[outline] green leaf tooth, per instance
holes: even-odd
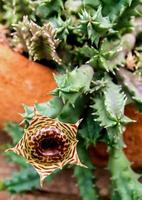
[[[104,102],[106,107],[106,109],[108,112],[112,117],[112,118],[116,118],[117,120],[117,118],[122,116],[124,112],[124,108],[126,103],[126,95],[122,92],[121,91],[121,87],[117,85],[115,85],[109,78],[108,81],[107,86],[104,92],[104,96],[105,98]],[[113,97],[113,102],[112,100]]]
[[[98,45],[98,41],[99,41],[100,37],[103,37],[108,34],[110,28],[111,30],[112,26],[112,25],[108,17],[103,17],[101,13],[102,11],[103,10],[99,7],[97,11],[92,14],[90,14],[84,9],[79,15],[80,19],[80,23],[78,27],[78,30],[80,34],[85,33],[87,34],[82,36],[84,36],[88,39],[90,39],[92,43],[96,43],[94,44]],[[98,39],[97,38],[98,36]]]
[[[126,102],[126,97],[122,91],[121,93],[121,87],[113,83],[109,77],[105,77],[106,83],[106,87],[102,90],[100,95],[99,95],[93,99],[92,100],[94,104],[93,103],[92,109],[93,109],[92,113],[95,113],[94,118],[95,121],[98,121],[103,128],[106,128],[108,135],[109,140],[111,144],[116,144],[119,146],[124,145],[123,142],[119,143],[119,139],[120,139],[122,134],[124,130],[124,125],[127,123],[132,122],[132,120],[125,116],[124,113],[124,109]]]
[[[32,190],[32,189],[40,187],[39,186],[39,178],[37,174],[30,166],[29,168],[22,170],[18,172],[15,172],[12,176],[12,178],[5,180],[4,183],[5,186],[10,193],[20,193]]]

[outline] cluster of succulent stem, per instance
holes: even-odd
[[[142,30],[134,26],[135,18],[141,8],[142,0],[104,1],[100,0],[96,1],[88,0],[77,1],[69,0],[64,1],[54,0],[49,1],[39,0],[32,4],[34,11],[31,15],[19,17],[24,19],[13,26],[15,32],[12,40],[16,44],[22,45],[23,51],[27,53],[31,59],[45,61],[49,64],[54,66],[60,73],[54,77],[57,84],[56,90],[52,91],[53,98],[50,101],[42,103],[37,103],[31,107],[24,105],[25,113],[22,113],[24,126],[24,134],[22,138],[15,147],[9,149],[22,156],[32,164],[40,175],[42,184],[44,178],[55,170],[61,168],[67,164],[75,164],[89,167],[85,168],[75,167],[75,174],[78,180],[80,190],[84,200],[98,200],[98,195],[93,186],[92,174],[93,168],[87,156],[87,149],[90,144],[95,145],[98,141],[102,141],[108,145],[109,159],[108,168],[111,174],[111,200],[142,200],[142,187],[138,180],[139,176],[132,170],[130,164],[123,151],[124,143],[123,138],[123,134],[127,124],[135,122],[127,117],[124,112],[125,106],[130,102],[135,104],[139,110],[142,110],[142,78],[139,73],[142,69],[142,65],[140,59],[142,54],[141,49],[142,45],[138,35],[141,34]],[[86,181],[90,185],[87,194],[84,193]],[[130,54],[132,61],[133,66],[128,65],[128,58]],[[36,2],[41,2],[40,6]]]

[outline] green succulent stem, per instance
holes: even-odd
[[[94,73],[92,68],[88,65],[84,65],[79,68],[75,69],[74,70],[63,75],[57,75],[55,78],[57,84],[57,88],[53,91],[53,99],[52,99],[46,103],[40,104],[36,104],[35,107],[38,112],[43,115],[47,116],[51,118],[57,118],[62,121],[65,122],[72,123],[76,123],[81,117],[83,112],[86,107],[88,99],[88,94],[90,90],[90,86],[93,76]],[[34,108],[30,107],[25,107],[25,112],[23,115],[25,121],[28,122],[33,117],[34,113]]]
[[[108,167],[111,173],[111,200],[142,200],[142,187],[138,179],[140,178],[140,175],[137,174],[132,170],[130,161],[128,159],[123,151],[123,149],[113,147],[115,148],[111,148],[109,152],[109,162]]]

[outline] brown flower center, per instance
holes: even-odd
[[[39,146],[41,153],[44,155],[50,156],[55,155],[59,153],[59,146],[61,145],[58,140],[57,140],[54,138],[44,138],[44,139],[40,141]]]
[[[57,160],[62,160],[66,154],[67,155],[69,153],[69,149],[70,145],[69,141],[65,134],[60,131],[60,129],[53,127],[45,128],[47,127],[43,128],[36,133],[36,135],[33,135],[29,141],[28,141],[31,157],[34,158],[38,159],[40,162],[41,160],[45,163],[56,161],[57,163]]]

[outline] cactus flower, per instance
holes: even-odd
[[[22,138],[17,145],[13,148],[8,149],[8,151],[12,151],[24,157],[28,162],[32,164],[39,174],[40,175],[40,179],[41,187],[46,176],[50,174],[55,170],[62,167],[67,164],[74,164],[84,166],[80,161],[78,156],[76,147],[78,142],[76,138],[77,131],[79,123],[73,124],[65,123],[61,122],[57,119],[53,119],[46,116],[40,115],[39,113],[35,113],[34,117],[33,118],[30,122],[29,126],[25,129],[24,134]]]

